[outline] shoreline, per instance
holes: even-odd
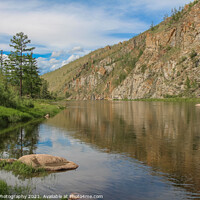
[[[200,98],[184,98],[176,97],[174,98],[155,98],[139,99],[114,99],[111,101],[139,101],[154,102],[187,102],[200,103]]]
[[[45,115],[49,114],[51,116],[49,117],[54,116],[64,109],[64,107],[57,104],[54,104],[54,105],[49,102],[45,101],[36,100],[32,102],[34,103],[32,104],[35,106],[29,107],[9,108],[9,107],[0,106],[0,125],[1,127],[5,127],[13,123],[28,122],[33,120],[45,118]]]

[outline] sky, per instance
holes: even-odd
[[[117,0],[0,0],[0,47],[6,55],[13,49],[9,46],[11,38],[18,32],[23,32],[28,36],[31,41],[31,46],[37,47],[34,52],[41,74],[57,69],[66,64],[85,55],[94,50],[108,45],[112,45],[122,41],[127,40],[140,33],[150,28],[151,23],[156,24],[162,21],[165,14],[170,15],[172,8],[178,8],[190,2],[190,0]]]

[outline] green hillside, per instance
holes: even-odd
[[[169,96],[192,97],[197,97],[200,93],[200,54],[199,56],[200,48],[200,5],[199,1],[194,1],[178,11],[174,10],[171,17],[167,18],[158,25],[152,27],[145,32],[125,42],[99,49],[52,72],[43,75],[43,78],[48,81],[50,87],[50,91],[56,92],[60,96],[65,96],[70,99],[127,99],[150,98],[161,98]]]

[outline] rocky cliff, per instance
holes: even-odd
[[[192,96],[198,97],[200,94],[200,1],[195,1],[187,5],[181,10],[175,12],[172,16],[165,19],[162,23],[131,39],[113,46],[108,46],[102,49],[99,49],[61,68],[53,72],[43,75],[43,78],[49,82],[50,90],[56,92],[60,95],[65,96],[71,99],[127,99],[150,98],[160,98],[174,96],[181,96],[185,97]]]

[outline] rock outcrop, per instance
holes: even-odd
[[[61,68],[53,72],[43,75],[43,78],[49,82],[50,90],[57,93],[62,96],[66,95],[70,99],[74,99],[81,100],[90,99],[94,100],[99,99],[128,99],[151,98],[160,98],[174,96],[178,96],[189,97],[187,96],[199,97],[200,93],[200,3],[198,0],[188,5],[182,10],[169,17],[158,25],[139,35],[125,42],[99,49]]]
[[[70,170],[78,168],[78,166],[76,163],[69,161],[64,158],[50,155],[44,154],[33,154],[29,155],[26,155],[19,158],[18,161],[19,161],[25,164],[30,165],[35,168],[43,168],[48,171],[55,171],[66,170]]]
[[[23,163],[31,166],[34,168],[42,168],[48,171],[55,171],[68,170],[72,170],[78,168],[78,165],[75,163],[71,161],[69,161],[64,158],[50,155],[46,154],[30,154],[32,155],[27,155],[23,156],[18,159],[0,159],[0,163],[1,161],[5,161],[7,163],[12,163],[16,161],[19,161]]]

